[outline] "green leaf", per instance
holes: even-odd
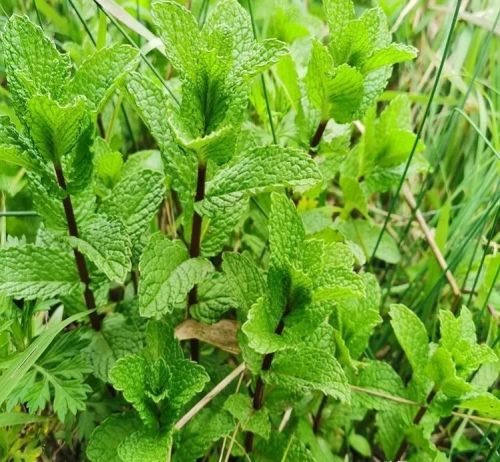
[[[248,313],[246,322],[242,325],[242,330],[248,338],[248,344],[252,349],[261,354],[271,353],[287,347],[294,344],[282,335],[275,334],[275,330],[279,322],[282,312],[282,308],[278,305],[272,304],[268,297],[261,297],[250,309]]]
[[[55,101],[45,96],[37,96],[31,98],[28,103],[27,125],[28,125],[31,137],[37,149],[44,158],[55,163],[57,165],[61,163],[63,158],[74,153],[77,148],[80,137],[84,134],[90,123],[86,110],[84,100],[80,98],[68,105],[62,106]]]
[[[327,99],[329,103],[328,111],[325,115],[332,118],[338,123],[346,123],[355,119],[363,97],[363,76],[358,70],[346,64],[342,64],[332,72],[332,76],[327,83]]]
[[[32,413],[44,409],[53,395],[52,406],[54,411],[63,423],[67,413],[74,415],[79,411],[85,411],[87,396],[91,389],[85,382],[85,376],[91,369],[87,360],[82,353],[88,342],[80,336],[80,331],[72,330],[57,337],[39,359],[33,367],[23,378],[18,388],[10,394],[6,408],[11,409],[15,404],[26,403]]]
[[[155,430],[149,429],[141,429],[126,437],[118,446],[118,455],[123,462],[136,462],[140,461],[157,462],[165,462],[170,453],[172,444],[172,437],[170,432],[159,433]]]
[[[247,199],[244,197],[234,199],[232,196],[223,196],[219,199],[204,203],[203,211],[204,218],[208,219],[208,230],[202,235],[201,254],[207,257],[217,255],[229,241],[232,232],[245,214],[247,210]]]
[[[120,358],[109,372],[109,377],[112,384],[115,389],[123,392],[124,398],[133,405],[145,425],[152,426],[156,419],[154,408],[151,402],[149,402],[146,392],[147,386],[147,363],[143,357],[135,354]]]
[[[0,377],[0,404],[3,404],[13,390],[14,391],[21,381],[47,349],[57,335],[67,326],[87,316],[88,312],[83,313],[78,313],[62,321],[50,325],[22,352],[9,362],[8,366]]]
[[[97,267],[101,271],[112,281],[118,283],[123,283],[131,269],[131,256],[132,252],[130,239],[123,224],[119,220],[96,214],[80,228],[80,238],[70,237],[70,243],[77,248],[93,262]]]
[[[137,260],[146,242],[148,235],[149,225],[156,213],[164,195],[165,188],[163,175],[157,171],[145,169],[139,172],[132,172],[123,176],[113,189],[108,197],[104,199],[101,205],[100,212],[121,220],[124,224],[130,237],[132,243],[133,255],[134,260]]]
[[[352,0],[324,0],[323,5],[325,12],[326,19],[328,23],[331,40],[330,40],[334,57],[338,61],[340,56],[343,54],[343,50],[338,50],[335,45],[336,45],[338,39],[343,36],[345,29],[350,21],[352,21],[355,17],[354,5]]]
[[[471,311],[464,306],[462,308],[459,316],[455,318],[450,311],[441,310],[439,314],[441,336],[440,343],[446,350],[450,352],[457,368],[458,375],[465,378],[474,371],[482,364],[488,362],[496,362],[498,358],[491,348],[484,344],[480,345],[477,343],[476,330]]]
[[[141,315],[148,317],[160,317],[172,312],[180,304],[185,303],[187,295],[194,286],[202,281],[214,269],[208,260],[202,258],[188,259],[187,251],[184,245],[178,241],[171,241],[161,234],[155,234],[150,240],[141,258],[139,268],[142,276],[139,286],[139,303]]]
[[[140,420],[132,413],[122,415],[109,417],[93,431],[92,435],[87,447],[86,454],[91,462],[122,462],[123,460],[118,454],[118,448],[123,441],[133,433],[140,424]]]
[[[171,1],[157,2],[152,5],[152,12],[153,20],[158,30],[160,36],[165,45],[165,51],[169,60],[174,68],[187,75],[192,80],[196,80],[196,72],[199,68],[200,50],[199,45],[201,41],[200,34],[196,20],[192,13],[177,2]]]
[[[13,98],[13,104],[19,117],[24,114],[27,102],[32,96],[37,94],[46,95],[56,100],[60,96],[65,83],[70,77],[70,62],[68,57],[58,52],[53,42],[46,38],[41,28],[29,21],[27,17],[13,15],[8,21],[2,39],[6,69],[10,92]]]
[[[80,283],[73,255],[69,247],[58,245],[50,247],[42,247],[31,244],[27,244],[17,247],[7,247],[0,250],[0,291],[14,298],[27,299],[46,299],[73,292],[79,287]]]
[[[196,183],[196,157],[193,152],[182,150],[176,142],[169,121],[170,117],[168,101],[169,97],[165,91],[147,77],[134,73],[128,82],[127,88],[134,101],[140,116],[157,142],[161,150],[166,172],[174,188],[178,193],[183,207],[191,207]]]
[[[390,308],[391,323],[399,343],[404,351],[410,363],[415,374],[419,375],[423,375],[429,358],[429,344],[428,335],[425,327],[417,315],[405,306],[400,304],[393,304]]]
[[[26,146],[22,140],[15,127],[7,116],[0,116],[0,161],[4,161],[18,165],[27,169],[34,169],[36,165],[35,159],[31,158]]]
[[[343,402],[350,402],[350,390],[348,386],[347,379],[341,366],[331,353],[318,349],[302,346],[301,348],[293,349],[289,349],[276,353],[270,371],[264,374],[265,381],[293,390],[304,391],[318,390]]]
[[[397,373],[390,364],[380,361],[370,360],[359,365],[359,372],[356,378],[355,384],[361,387],[388,395],[408,399],[407,393],[401,377]],[[361,392],[355,394],[355,401],[359,403],[364,407],[381,411],[385,411],[393,409],[397,409],[401,410],[403,414],[409,414],[412,410],[410,407],[391,401],[386,398],[375,396],[371,394]]]
[[[337,305],[336,313],[332,316],[334,325],[339,329],[353,359],[357,359],[364,351],[368,345],[369,339],[372,334],[375,327],[383,321],[379,313],[379,309],[381,298],[381,291],[375,276],[366,272],[362,277],[365,289],[366,296],[364,299],[348,300],[344,300]]]
[[[109,372],[117,360],[140,349],[142,345],[142,341],[143,333],[136,328],[138,327],[128,319],[122,313],[112,313],[104,318],[101,327],[100,331],[92,331],[90,334],[91,341],[88,354],[92,365],[94,375],[105,382],[109,382]]]
[[[417,51],[414,47],[398,43],[391,43],[385,47],[377,50],[364,63],[363,68],[363,72],[367,73],[372,71],[381,67],[393,65],[393,64],[410,60],[415,59],[417,55]]]
[[[356,219],[346,221],[339,224],[339,229],[347,240],[351,240],[360,246],[365,254],[366,258],[370,258],[375,247],[380,231],[379,227],[373,225],[365,220]],[[377,258],[392,264],[396,264],[400,261],[401,257],[398,247],[394,239],[388,233],[384,233],[375,255]]]
[[[442,347],[438,347],[432,355],[426,368],[426,372],[429,378],[434,382],[435,388],[440,390],[446,395],[453,398],[457,398],[472,390],[472,386],[462,378],[457,376],[456,368],[451,355],[449,351]]]
[[[271,250],[271,263],[277,267],[284,268],[288,267],[291,263],[299,257],[305,237],[305,233],[302,221],[298,214],[294,204],[283,194],[274,193],[271,197],[271,210],[268,223],[269,229],[269,243]]]
[[[307,188],[316,184],[322,179],[314,161],[303,151],[293,148],[287,148],[272,145],[263,147],[256,147],[231,165],[222,169],[206,184],[206,201],[212,201],[223,196],[239,198],[243,195],[252,195],[284,188]]]
[[[224,404],[224,408],[240,423],[242,431],[249,431],[260,436],[265,439],[269,438],[271,431],[271,425],[267,411],[265,408],[257,411],[253,409],[252,401],[249,396],[241,394],[233,394],[228,397]]]
[[[491,393],[485,392],[479,393],[473,393],[461,399],[459,407],[467,409],[471,409],[476,411],[484,415],[490,416],[496,419],[500,418],[500,399]]]
[[[223,314],[236,306],[236,302],[228,292],[228,282],[225,275],[217,272],[213,272],[203,281],[197,287],[197,303],[190,307],[190,312],[192,317],[205,323],[211,324],[220,320]]]
[[[223,258],[222,268],[227,278],[228,288],[236,302],[237,307],[242,311],[242,315],[245,317],[251,307],[258,299],[264,295],[266,288],[266,282],[260,269],[254,261],[244,254],[230,253],[224,253]]]
[[[125,74],[131,70],[139,53],[135,49],[127,45],[116,45],[112,47],[99,49],[91,56],[83,62],[65,88],[65,99],[69,101],[78,96],[85,96],[91,111],[100,112],[108,99]]]

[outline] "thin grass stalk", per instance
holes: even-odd
[[[444,48],[443,55],[440,62],[431,92],[428,103],[425,110],[423,118],[420,124],[409,156],[406,163],[397,188],[390,205],[388,213],[386,217],[382,228],[377,238],[377,240],[369,262],[371,268],[372,263],[381,241],[382,237],[385,232],[391,216],[394,211],[399,195],[405,180],[412,160],[419,142],[422,136],[423,130],[431,109],[433,101],[451,44],[451,41],[457,20],[462,0],[457,0],[456,5]]]

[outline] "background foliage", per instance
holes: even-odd
[[[355,17],[349,16],[350,2],[299,0],[233,1],[189,1],[163,8],[146,0],[119,1],[127,16],[113,2],[88,0],[1,0],[0,103],[0,454],[0,460],[235,460],[439,460],[498,460],[500,450],[498,385],[499,227],[499,8],[494,1],[355,1]],[[181,417],[229,374],[221,393],[185,424]],[[70,196],[79,233],[73,233],[65,207]],[[84,259],[88,279],[74,260]]]

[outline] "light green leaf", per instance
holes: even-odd
[[[122,462],[136,462],[140,461],[157,462],[165,462],[170,453],[172,445],[172,437],[170,432],[159,433],[155,430],[151,429],[141,429],[126,437],[118,446],[118,454]]]
[[[200,34],[196,20],[192,13],[177,2],[171,1],[157,2],[152,5],[152,12],[153,20],[158,30],[160,36],[165,45],[165,50],[167,57],[175,69],[185,74],[192,80],[196,80],[196,73],[200,66],[200,46],[201,39]]]
[[[164,177],[160,172],[152,170],[144,169],[139,172],[132,172],[123,176],[113,189],[108,197],[104,199],[101,205],[100,212],[121,220],[124,224],[130,237],[132,243],[133,255],[134,260],[138,260],[139,255],[145,245],[149,232],[149,224],[155,215],[162,200],[165,192]]]
[[[148,370],[146,360],[141,356],[134,354],[120,358],[109,372],[109,377],[112,384],[115,389],[122,392],[125,399],[134,406],[145,425],[152,426],[156,420],[156,415],[153,407],[146,394],[147,384],[147,374]]]
[[[204,456],[211,446],[221,438],[230,436],[234,429],[234,420],[229,414],[218,408],[214,409],[210,407],[204,409],[191,420],[178,436],[176,443],[176,447],[175,458],[176,462],[190,462]]]
[[[472,393],[462,398],[460,402],[459,407],[467,409],[471,409],[476,411],[484,415],[490,416],[496,419],[500,419],[500,399],[491,393],[485,392],[479,393]]]
[[[393,65],[393,64],[410,60],[415,59],[417,55],[417,51],[414,47],[398,43],[392,43],[387,46],[379,49],[373,53],[373,55],[366,60],[363,66],[363,72],[367,73],[372,71],[381,67]]]
[[[53,162],[57,165],[62,162],[63,158],[74,153],[76,149],[81,136],[84,134],[90,123],[83,99],[78,99],[66,106],[62,106],[55,101],[45,96],[37,96],[31,98],[28,103],[28,113],[26,118],[31,137],[39,153],[46,159]],[[88,163],[92,160],[87,159]]]
[[[194,286],[202,281],[214,269],[208,260],[201,258],[187,259],[187,251],[181,242],[170,241],[162,235],[157,234],[152,237],[141,258],[139,268],[142,276],[139,287],[139,303],[141,315],[148,317],[160,317],[173,311],[177,306],[185,301],[188,293]]]
[[[105,382],[109,381],[108,373],[118,359],[139,350],[142,345],[142,341],[143,333],[121,313],[112,313],[104,318],[99,332],[91,331],[91,341],[88,352],[94,375]]]
[[[271,210],[268,223],[269,231],[269,242],[271,250],[271,263],[277,267],[284,268],[299,257],[305,237],[304,227],[301,219],[292,201],[287,198],[284,194],[273,193],[271,197]]]
[[[0,250],[0,291],[14,298],[27,299],[46,299],[73,292],[79,287],[80,283],[73,255],[69,246],[40,247],[33,244],[26,244],[21,246],[4,248]]]
[[[118,283],[123,283],[131,269],[131,244],[130,239],[123,224],[119,220],[96,214],[80,228],[80,238],[69,237],[71,244],[77,248],[93,262],[100,271],[104,272],[111,281]]]
[[[453,398],[459,397],[472,390],[472,386],[466,382],[463,378],[457,376],[456,368],[451,355],[449,351],[442,347],[438,347],[429,360],[426,370],[427,375],[435,384],[435,388],[440,390],[446,395]]]
[[[169,97],[165,91],[147,77],[134,73],[127,84],[127,88],[134,101],[140,116],[157,142],[161,150],[166,172],[174,188],[178,193],[183,206],[191,207],[196,183],[196,158],[193,152],[182,150],[176,142],[169,121],[171,116],[167,102]]]
[[[379,309],[381,297],[381,291],[377,281],[374,275],[365,272],[362,277],[365,288],[366,297],[364,299],[348,300],[344,300],[337,305],[336,312],[332,315],[334,325],[339,329],[353,359],[357,359],[364,351],[368,345],[369,338],[372,334],[375,327],[383,321],[379,313]]]
[[[234,253],[224,253],[223,258],[222,268],[227,278],[228,288],[237,303],[237,307],[242,310],[242,315],[246,316],[252,305],[260,298],[264,295],[266,288],[266,282],[260,269],[255,262],[245,255]]]
[[[450,311],[441,310],[439,314],[441,337],[440,344],[450,352],[456,365],[458,375],[465,378],[477,369],[481,364],[489,362],[496,362],[498,358],[491,348],[484,344],[477,344],[476,330],[471,311],[464,306],[462,308],[459,316],[455,318]]]
[[[403,305],[392,304],[390,308],[391,323],[399,343],[404,351],[410,363],[415,374],[419,375],[423,375],[429,358],[429,341],[427,332],[425,326],[415,313]]]
[[[341,366],[331,353],[321,350],[302,346],[301,348],[293,349],[289,349],[276,353],[270,371],[264,374],[265,381],[294,390],[301,391],[305,391],[318,390],[343,402],[350,402],[350,390],[348,386],[347,379]]]
[[[285,188],[304,188],[313,186],[322,179],[314,161],[303,151],[297,149],[271,145],[272,146],[256,147],[231,165],[220,170],[207,184],[206,190],[207,202],[221,196],[242,194],[249,195]]]
[[[99,49],[89,58],[83,62],[65,88],[65,99],[69,101],[78,96],[84,96],[88,103],[90,110],[97,112],[101,111],[104,105],[124,75],[131,70],[138,55],[137,50],[127,45],[116,45],[112,47]]]
[[[118,454],[118,446],[132,433],[142,424],[135,414],[130,413],[122,415],[109,417],[93,431],[85,453],[91,462],[121,462],[123,461]]]
[[[42,423],[48,421],[49,417],[33,415],[21,412],[2,412],[0,415],[0,428],[10,427],[20,425],[24,426],[25,425],[35,423]]]
[[[294,344],[283,336],[275,333],[275,330],[279,322],[282,312],[282,308],[271,303],[268,298],[262,297],[251,307],[248,313],[246,322],[242,325],[242,330],[248,338],[248,344],[252,349],[261,354],[271,353],[292,345]]]
[[[28,100],[35,94],[46,95],[56,100],[61,94],[65,82],[70,78],[70,62],[68,57],[59,53],[53,42],[46,38],[41,28],[33,23],[26,17],[14,15],[8,21],[2,38],[5,63],[9,85],[9,90],[13,97],[13,103],[19,116],[23,116]]]
[[[332,118],[338,123],[345,123],[350,122],[355,119],[363,97],[363,76],[358,70],[346,64],[342,64],[332,72],[332,76],[327,82],[327,98],[329,105],[327,116]]]
[[[197,303],[190,307],[190,312],[192,317],[205,323],[211,324],[220,320],[224,313],[236,307],[236,302],[228,292],[228,284],[227,277],[223,274],[217,272],[213,272],[203,281],[197,287]]]
[[[0,161],[4,161],[18,165],[27,169],[32,169],[36,167],[35,159],[30,158],[30,153],[28,153],[27,148],[24,144],[14,125],[12,124],[7,116],[0,116]]]

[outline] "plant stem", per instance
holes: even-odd
[[[67,186],[61,165],[54,164],[55,172],[58,184],[65,192],[66,194],[62,202],[65,215],[68,227],[68,231],[70,236],[78,238],[79,234],[73,206],[70,194],[67,191]],[[92,310],[96,309],[96,304],[94,294],[90,286],[90,278],[89,273],[84,255],[77,249],[73,247],[73,251],[78,272],[81,281],[84,285],[84,298],[87,309]],[[93,330],[100,330],[101,321],[99,316],[95,311],[90,314],[90,320]]]
[[[321,120],[316,130],[316,131],[311,139],[310,144],[309,154],[312,156],[316,155],[315,154],[315,149],[319,144],[326,128],[328,121],[329,120]]]
[[[315,434],[318,433],[320,427],[322,415],[324,408],[326,405],[328,401],[328,397],[327,395],[323,395],[319,406],[316,414],[313,419],[313,431]]]
[[[201,235],[202,221],[202,217],[194,210],[193,216],[190,247],[190,258],[197,258],[200,254]],[[197,180],[197,184],[195,198],[195,202],[203,200],[205,191],[206,165],[200,162],[198,165]],[[199,360],[199,341],[196,339],[190,339],[191,355],[192,360],[198,362]],[[197,288],[196,286],[189,292],[188,299],[188,308],[197,303]]]
[[[436,395],[436,391],[432,390],[427,397],[426,404],[420,407],[418,411],[413,420],[413,424],[418,425],[424,416],[427,410],[429,405],[432,401]],[[401,443],[394,459],[397,461],[402,459],[407,450],[409,445],[407,441],[406,436]]]
[[[265,385],[260,374],[256,382],[255,391],[253,397],[253,408],[257,411],[263,407]],[[275,334],[281,335],[285,326],[284,323],[284,317],[291,311],[291,307],[289,303],[287,303],[282,316],[275,330]],[[270,370],[274,356],[274,352],[265,355],[262,362],[261,371],[266,371]],[[254,436],[253,432],[247,431],[245,438],[245,449],[248,454],[253,450],[253,444]]]

